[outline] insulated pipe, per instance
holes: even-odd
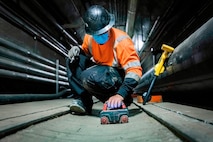
[[[210,66],[213,59],[213,18],[211,18],[191,35],[186,39],[182,43],[176,47],[174,51],[169,58],[165,71],[161,74],[157,80],[156,84],[154,87],[152,92],[175,91],[185,91],[189,90],[193,91],[198,90],[204,90],[213,91],[213,70]],[[147,88],[150,84],[150,83],[153,78],[153,68],[152,68],[142,76],[141,80],[138,86],[134,89],[135,93],[142,93],[147,90]]]
[[[0,97],[0,105],[7,104],[15,103],[19,103],[33,101],[39,101],[44,100],[59,99],[61,96],[62,98],[64,94],[70,91],[70,89],[66,89],[64,90],[63,90],[55,94],[11,94],[13,95],[9,94],[1,94]]]
[[[129,0],[129,5],[127,13],[126,29],[126,33],[131,37],[133,36],[134,31],[135,17],[137,8],[137,4],[138,0]]]

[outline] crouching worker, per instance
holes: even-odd
[[[130,37],[124,32],[120,30],[113,27],[115,20],[114,15],[111,14],[104,8],[102,6],[94,5],[89,8],[86,12],[83,18],[85,23],[85,27],[86,33],[81,48],[74,46],[70,49],[68,54],[69,58],[67,60],[68,76],[71,89],[74,90],[75,98],[71,104],[70,107],[71,112],[74,112],[78,114],[90,114],[91,112],[93,103],[92,96],[94,96],[102,102],[104,103],[106,102],[108,107],[112,109],[120,108],[123,102],[128,107],[132,103],[133,99],[131,95],[133,92],[133,88],[135,88],[139,81],[142,75],[142,68],[140,62],[139,57],[136,51],[133,43]]]

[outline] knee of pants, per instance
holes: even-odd
[[[109,93],[115,91],[117,91],[119,87],[122,83],[122,77],[121,77],[116,69],[112,67],[106,66],[95,66],[82,72],[81,76],[81,80],[83,85],[85,89],[89,89],[96,90],[102,92],[104,91]]]

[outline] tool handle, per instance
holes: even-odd
[[[168,58],[168,54],[173,52],[174,50],[174,48],[170,46],[163,44],[161,48],[164,51],[161,56],[157,64],[155,65],[154,69],[155,73],[154,71],[154,77],[148,90],[148,92],[146,92],[142,95],[143,99],[143,105],[147,104],[145,103],[151,100],[151,91],[157,78],[159,75],[159,74],[163,73],[165,68],[164,68],[163,64],[164,65],[166,58]]]
[[[164,52],[162,54],[158,62],[155,66],[155,74],[154,72],[155,76],[160,76],[158,75],[164,71],[164,66],[163,66],[165,62],[166,58],[168,58],[168,54],[173,52],[174,50],[174,48],[170,46],[163,44],[161,48]]]
[[[145,96],[141,96],[143,97],[143,105],[147,104],[145,103],[148,102],[150,97],[151,97],[151,91],[157,78],[157,76],[154,76],[154,77],[148,90],[148,91]]]

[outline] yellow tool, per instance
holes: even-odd
[[[154,77],[148,90],[148,92],[144,92],[143,96],[142,94],[143,101],[143,105],[147,104],[145,103],[151,100],[151,94],[150,96],[151,90],[157,78],[160,74],[164,72],[165,68],[164,66],[165,60],[170,56],[168,55],[174,51],[174,48],[170,46],[163,44],[161,48],[164,51],[161,56],[158,62],[155,66],[154,69]]]
[[[164,52],[162,54],[157,64],[156,63],[154,70],[155,68],[155,74],[154,72],[155,76],[159,76],[159,74],[163,73],[165,69],[165,67],[163,66],[165,62],[166,58],[168,58],[169,53],[172,53],[174,50],[175,49],[170,46],[163,44],[161,48]]]

